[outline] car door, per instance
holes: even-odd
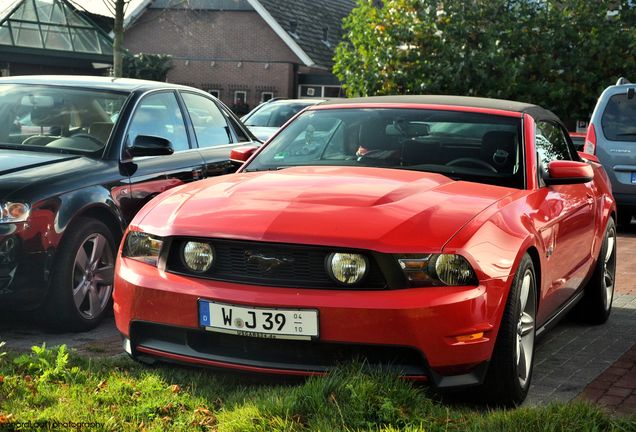
[[[584,184],[542,185],[538,192],[540,204],[534,217],[545,247],[546,258],[548,264],[542,276],[544,283],[543,301],[544,305],[541,309],[546,316],[537,316],[539,321],[545,319],[570,297],[580,285],[592,262],[592,247],[595,225],[595,194],[593,181]],[[536,124],[535,137],[540,183],[547,169],[548,163],[554,160],[578,160],[565,135],[564,129],[556,123],[548,121],[538,121]]]
[[[229,161],[230,152],[232,147],[251,143],[251,140],[234,119],[211,99],[193,92],[182,91],[180,93],[190,119],[192,127],[192,133],[196,139],[201,156],[204,161],[203,175],[207,177],[225,174],[235,171],[238,167]]]
[[[203,160],[195,147],[191,144],[192,140],[188,132],[184,114],[179,103],[175,92],[171,90],[153,92],[142,97],[133,113],[127,130],[126,141],[127,145],[131,146],[139,135],[156,136],[161,137],[169,140],[174,151],[173,155],[140,157],[134,158],[130,164],[130,189],[127,204],[123,210],[128,220],[146,203],[155,196],[162,192],[171,188],[203,177]]]

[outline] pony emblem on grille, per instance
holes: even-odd
[[[260,272],[269,273],[279,268],[284,265],[294,263],[294,258],[281,257],[267,256],[263,254],[250,250],[246,250],[244,254],[247,259],[247,264],[255,264]]]

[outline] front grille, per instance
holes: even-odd
[[[428,375],[427,364],[421,352],[411,347],[338,343],[319,341],[308,341],[273,339],[264,339],[167,326],[142,322],[134,322],[131,326],[131,341],[135,347],[140,346],[174,354],[226,363],[266,368],[312,372],[325,372],[339,365],[353,361],[362,361],[371,366],[384,367],[404,375],[419,376]]]
[[[317,246],[294,245],[230,240],[178,238],[173,240],[167,262],[167,270],[176,273],[217,280],[258,285],[307,288],[341,289],[345,288],[335,283],[328,275],[325,266],[325,258],[337,249]],[[182,262],[181,251],[183,244],[188,240],[209,241],[215,248],[215,263],[210,270],[202,274],[189,271]],[[385,289],[387,285],[373,253],[338,249],[339,252],[352,252],[363,253],[369,258],[370,268],[365,278],[353,289]],[[255,254],[275,258],[284,262],[278,267],[267,269],[267,265],[260,264],[249,258]]]

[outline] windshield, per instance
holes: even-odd
[[[256,157],[244,171],[271,170],[301,165],[365,166],[424,171],[438,173],[457,179],[524,188],[524,176],[520,118],[442,110],[418,109],[345,108],[341,109],[312,110],[304,113],[276,136]]]
[[[272,102],[257,110],[255,113],[245,120],[244,124],[248,126],[271,127],[280,127],[293,116],[306,107],[315,103],[316,102],[294,103],[282,103]]]
[[[1,84],[0,89],[0,145],[17,147],[22,150],[32,150],[69,153],[88,154],[100,152],[105,146],[127,96],[122,94],[83,89],[12,84]]]

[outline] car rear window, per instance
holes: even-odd
[[[613,141],[632,141],[636,142],[636,96],[629,99],[627,93],[622,94],[616,94],[609,99],[601,120],[602,129],[606,138]]]

